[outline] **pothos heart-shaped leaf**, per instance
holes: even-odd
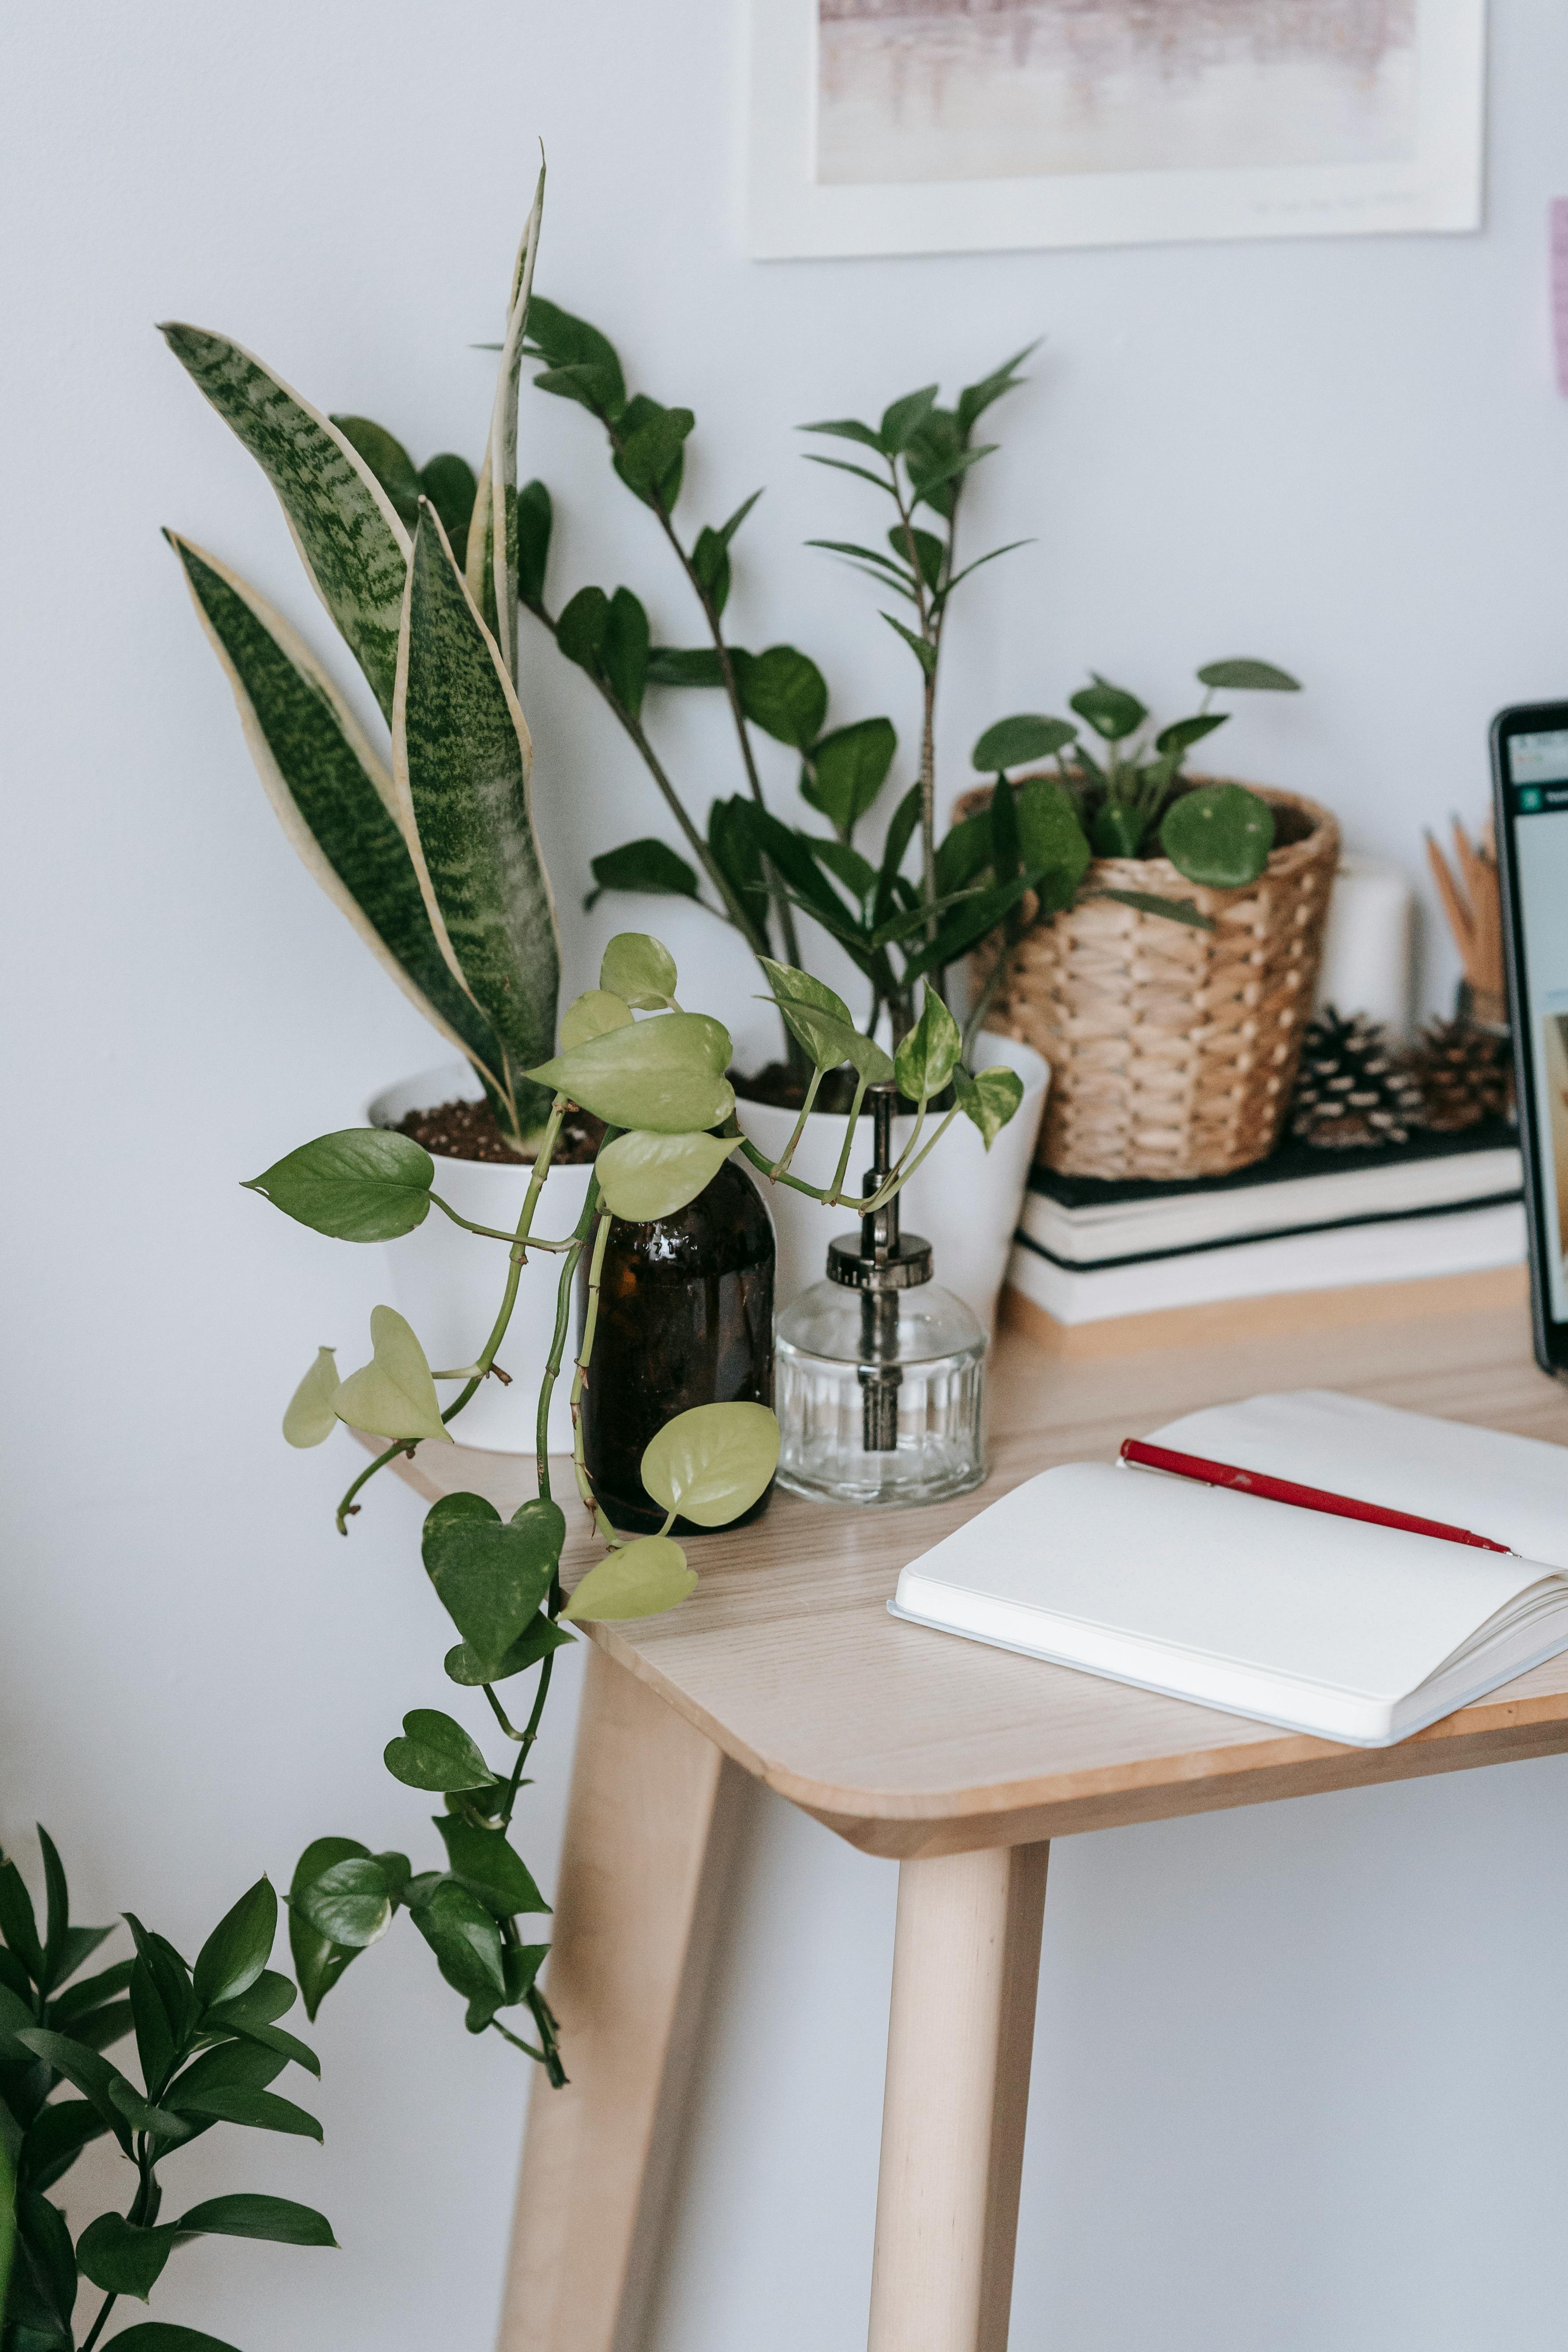
[[[332,1399],[335,1416],[353,1428],[395,1439],[433,1439],[452,1442],[441,1420],[438,1399],[424,1349],[405,1319],[391,1307],[376,1306],[371,1312],[372,1362],[347,1377]]]
[[[987,1152],[1000,1129],[1009,1122],[1021,1103],[1024,1092],[1023,1081],[1015,1071],[1001,1067],[987,1068],[972,1076],[960,1066],[953,1072],[953,1084],[959,1106],[981,1133]]]
[[[924,1002],[920,1019],[900,1044],[894,1061],[899,1087],[910,1100],[921,1100],[940,1092],[948,1084],[958,1063],[962,1042],[957,1024],[942,1000],[927,981],[924,990]]]
[[[442,1498],[426,1516],[423,1535],[423,1559],[440,1599],[487,1680],[500,1671],[508,1650],[527,1627],[549,1592],[565,1536],[565,1520],[557,1504],[542,1499],[531,1500],[506,1523],[481,1496],[460,1493]]]
[[[315,1360],[298,1386],[282,1420],[282,1433],[287,1443],[298,1448],[309,1448],[322,1443],[337,1426],[335,1403],[340,1386],[333,1349],[319,1348]]]
[[[478,1745],[462,1727],[440,1710],[416,1709],[403,1717],[403,1738],[390,1740],[384,1753],[388,1770],[406,1785],[441,1792],[466,1790],[489,1786],[493,1777]]]
[[[740,1140],[701,1132],[670,1136],[646,1130],[631,1130],[601,1149],[595,1167],[604,1201],[614,1216],[637,1224],[672,1215],[701,1194]]]
[[[630,1007],[655,1012],[673,1003],[678,977],[676,962],[663,944],[650,935],[629,932],[616,935],[607,944],[601,964],[600,991],[619,995]]]
[[[580,1582],[562,1614],[581,1621],[613,1621],[640,1618],[661,1612],[683,1601],[696,1587],[697,1574],[689,1568],[683,1549],[672,1538],[649,1535],[618,1549],[595,1566]]]
[[[528,1072],[535,1082],[564,1094],[608,1124],[677,1134],[721,1125],[733,1108],[733,1092],[723,1075],[732,1055],[730,1034],[721,1024],[699,1014],[670,1013],[595,1036]]]
[[[633,1016],[630,1006],[622,996],[602,989],[583,992],[567,1008],[560,1023],[560,1042],[563,1052],[587,1042],[590,1038],[632,1024]]]
[[[735,1401],[691,1408],[667,1422],[644,1450],[640,1468],[644,1488],[667,1511],[677,1511],[697,1525],[712,1528],[728,1524],[749,1509],[763,1494],[776,1469],[780,1444],[778,1423],[771,1409],[758,1404]]]

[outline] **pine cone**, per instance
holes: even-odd
[[[1292,1135],[1319,1149],[1343,1150],[1384,1143],[1405,1143],[1422,1115],[1422,1094],[1415,1081],[1405,1071],[1383,1028],[1360,1013],[1344,1020],[1330,1005],[1309,1024],[1304,1037],[1290,1122]]]
[[[1410,1071],[1420,1089],[1423,1102],[1421,1124],[1441,1133],[1458,1132],[1509,1110],[1512,1099],[1512,1065],[1508,1034],[1476,1025],[1462,1015],[1452,1020],[1432,1019],[1418,1034],[1410,1059]]]

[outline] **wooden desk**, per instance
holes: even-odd
[[[1051,1836],[1545,1754],[1568,1748],[1568,1656],[1544,1665],[1392,1749],[1355,1750],[1215,1713],[900,1622],[886,1613],[900,1568],[984,1502],[1058,1460],[1112,1457],[1121,1440],[1198,1406],[1264,1390],[1320,1385],[1568,1444],[1568,1396],[1533,1367],[1520,1280],[1512,1272],[1419,1286],[1418,1313],[1273,1338],[1255,1335],[1067,1364],[1005,1333],[990,1367],[994,1473],[978,1496],[917,1513],[831,1509],[781,1494],[757,1527],[694,1542],[698,1593],[668,1618],[594,1628],[548,1979],[573,2082],[563,2093],[534,2090],[524,2158],[500,2352],[639,2352],[664,2195],[733,1827],[739,1772],[752,1774],[862,1850],[900,1861],[869,2352],[1005,2352],[1047,1855]],[[508,1509],[532,1491],[527,1464],[426,1444],[405,1473],[426,1496],[468,1486]],[[585,1531],[567,1547],[569,1582],[592,1556]]]

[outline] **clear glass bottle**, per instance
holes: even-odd
[[[986,1337],[965,1303],[933,1282],[931,1244],[917,1234],[901,1234],[897,1198],[829,1247],[827,1276],[796,1299],[779,1320],[776,1337],[776,1407],[781,1427],[780,1485],[816,1498],[865,1504],[910,1505],[944,1499],[979,1486],[986,1473],[983,1385]],[[891,1167],[892,1088],[873,1094],[875,1163],[863,1181],[863,1197],[871,1197]]]

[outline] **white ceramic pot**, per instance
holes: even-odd
[[[502,1243],[469,1234],[434,1208],[417,1229],[385,1245],[391,1279],[391,1302],[414,1328],[433,1366],[455,1367],[473,1362],[495,1321],[506,1279],[507,1252]],[[532,1454],[541,1379],[554,1326],[560,1259],[543,1252],[531,1257],[521,1272],[516,1307],[499,1358],[512,1384],[487,1380],[454,1425],[454,1434],[466,1445],[515,1454]],[[462,1215],[500,1231],[515,1230],[531,1171],[530,1168],[437,1157],[435,1190]],[[393,1128],[410,1111],[481,1097],[482,1088],[466,1063],[425,1071],[374,1096],[363,1114],[372,1125]],[[542,1235],[554,1240],[573,1232],[587,1197],[591,1166],[551,1166],[533,1222]],[[574,1315],[568,1328],[564,1369],[552,1396],[548,1443],[552,1453],[571,1452],[570,1383],[575,1337]],[[443,1402],[458,1392],[443,1383]]]
[[[1020,1108],[986,1151],[977,1129],[959,1118],[900,1195],[902,1225],[927,1237],[933,1245],[935,1280],[965,1300],[984,1330],[991,1331],[1047,1096],[1049,1066],[1032,1047],[986,1032],[976,1042],[973,1067],[1005,1066],[1016,1072],[1026,1087]],[[852,1209],[828,1209],[784,1185],[772,1185],[757,1175],[773,1211],[777,1244],[775,1306],[779,1311],[825,1275],[828,1242],[856,1225]],[[794,1158],[791,1171],[825,1187],[833,1179],[843,1141],[843,1117],[813,1112]],[[772,1158],[779,1157],[795,1124],[796,1113],[742,1098],[736,1107],[742,1131]],[[850,1158],[846,1186],[857,1191],[871,1153],[870,1121],[862,1118]],[[900,1148],[912,1130],[912,1118],[894,1122],[895,1144]]]

